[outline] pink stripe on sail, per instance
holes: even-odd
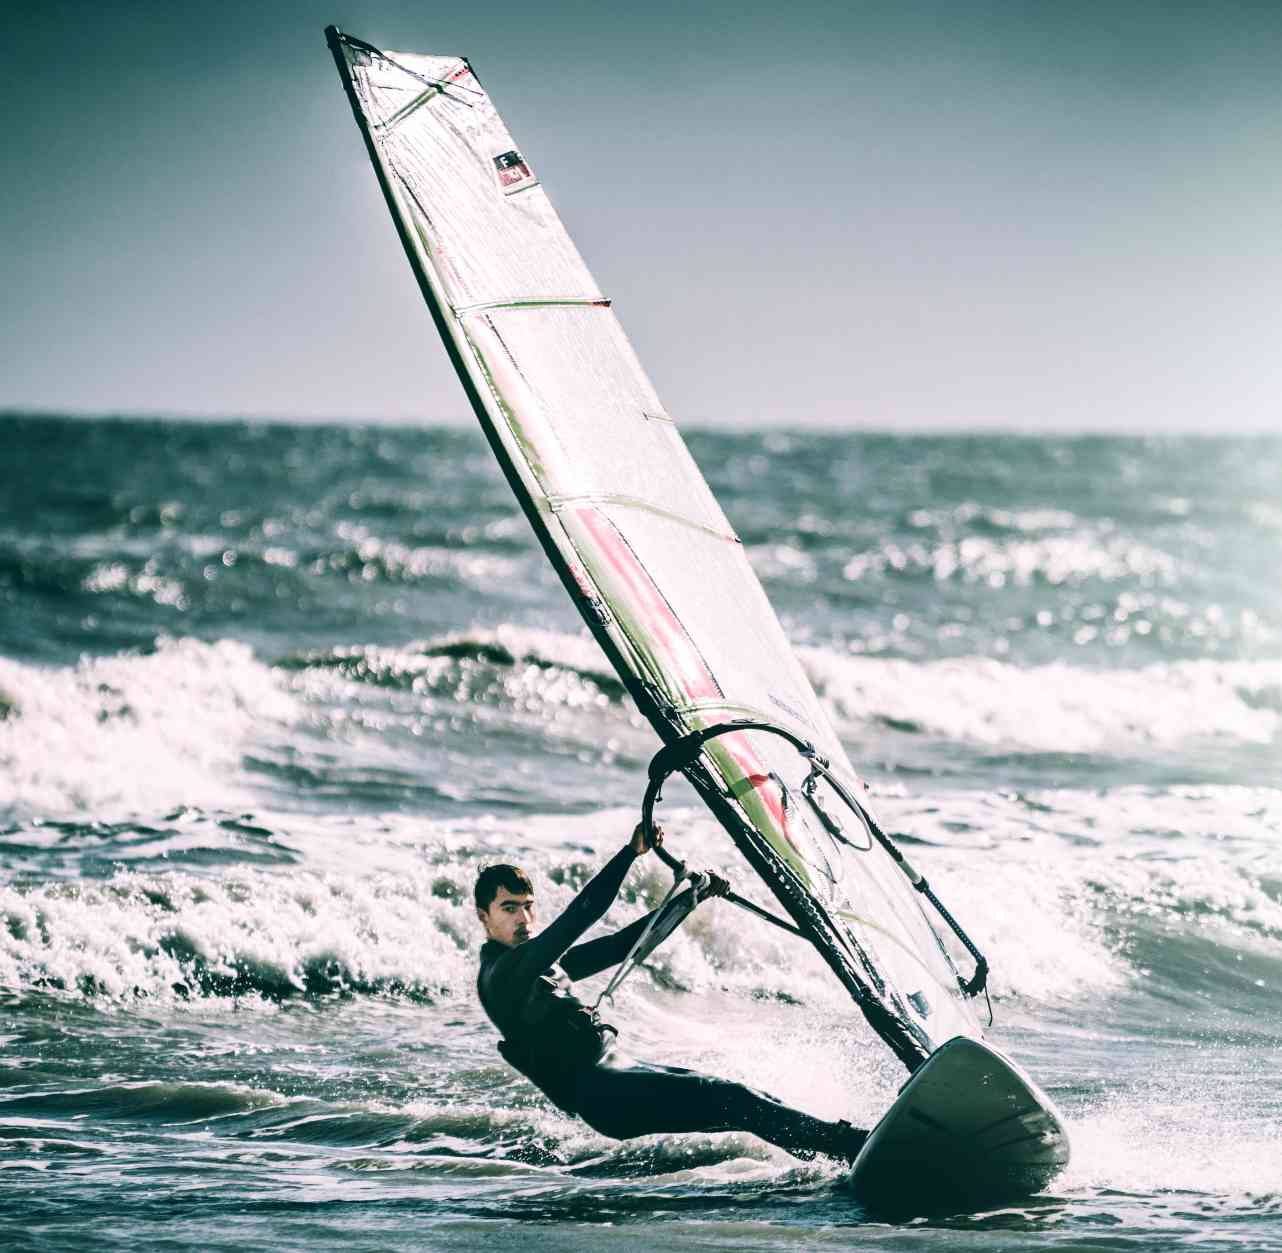
[[[595,508],[576,508],[575,515],[591,536],[599,552],[626,589],[632,603],[631,608],[654,639],[665,661],[675,670],[684,695],[691,700],[723,698],[722,691],[689,634],[617,528]],[[720,742],[742,771],[784,838],[794,847],[781,790],[743,732],[722,738]]]
[[[590,534],[601,554],[625,588],[631,601],[630,608],[655,641],[657,650],[675,673],[683,695],[691,700],[721,698],[723,693],[685,628],[617,528],[597,510],[585,507],[575,510],[576,516]]]

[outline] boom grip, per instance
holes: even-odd
[[[704,742],[718,735],[732,731],[749,729],[772,730],[771,724],[742,722],[717,725],[684,737],[664,747],[652,758],[649,768],[649,780],[642,804],[641,822],[647,838],[656,854],[679,879],[686,873],[686,865],[661,845],[654,845],[654,808],[661,795],[662,785],[670,774],[691,765],[697,758]],[[731,891],[723,899],[784,930],[803,938],[808,938],[801,929]],[[795,743],[803,753],[810,747],[786,732],[777,730]]]

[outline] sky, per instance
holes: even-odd
[[[1282,4],[1276,0],[993,2],[970,0],[760,3],[401,3],[390,0],[269,0],[269,4],[48,0],[6,5],[7,72],[0,84],[0,409],[344,420],[472,421],[384,205],[322,34],[328,22],[383,48],[468,55],[622,321],[669,412],[688,425],[1023,431],[1282,431]]]

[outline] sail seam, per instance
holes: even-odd
[[[432,85],[383,121],[372,123],[375,130],[389,132],[425,104],[428,100],[437,95],[445,95],[444,88]],[[467,104],[471,108],[470,102],[458,101]]]
[[[609,504],[642,510],[700,531],[718,539],[738,545],[743,542],[735,535],[633,496],[604,493],[588,493],[566,496],[547,496],[547,504],[554,514],[586,504]]]
[[[779,721],[777,714],[770,713],[756,706],[735,702],[707,701],[695,701],[672,707],[675,713],[686,719],[691,715],[709,715],[715,713],[723,713],[739,716],[746,716],[753,719],[766,722]],[[813,735],[815,729],[810,721],[794,711],[790,711],[792,721]]]
[[[448,98],[469,108],[475,107],[472,102],[456,97],[447,95],[449,91],[464,91],[483,98],[485,93],[482,89],[462,87],[447,80],[435,80],[417,72],[402,64],[387,53],[373,45],[349,35],[339,33],[339,39],[346,45],[368,55],[376,56],[399,71],[437,91]],[[464,59],[459,63],[470,71],[470,66]]]
[[[522,298],[511,300],[483,302],[451,307],[456,316],[461,316],[498,309],[510,309],[560,307],[589,307],[610,308],[612,301],[603,297],[551,297],[549,298]]]

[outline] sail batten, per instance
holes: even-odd
[[[611,301],[603,297],[530,297],[500,301],[483,302],[471,305],[455,306],[452,311],[459,316],[496,309],[570,307],[586,307],[607,308],[611,307]]]
[[[329,28],[330,45],[394,219],[438,329],[495,454],[553,566],[639,708],[666,744],[713,725],[732,711],[793,727],[846,777],[857,778],[735,534],[524,155],[464,59],[379,51]],[[875,1028],[910,1070],[948,1037],[981,1033],[958,988],[957,972],[904,876],[879,846],[838,840],[801,798],[808,765],[793,745],[745,728],[709,741],[686,774],[747,859],[830,966]],[[423,92],[424,79],[447,83],[467,97]]]
[[[612,505],[643,510],[724,541],[729,544],[740,545],[742,541],[732,532],[718,528],[700,520],[660,506],[653,502],[626,495],[599,492],[572,496],[548,496],[548,506],[553,513],[559,513],[568,509],[590,504]]]

